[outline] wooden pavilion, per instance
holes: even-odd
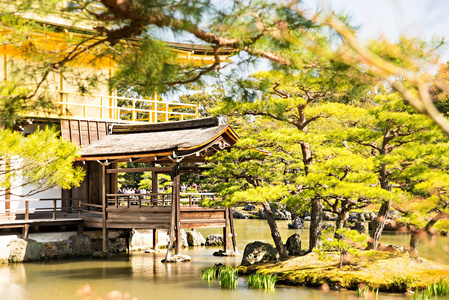
[[[105,137],[81,149],[81,157],[76,160],[86,171],[85,179],[80,187],[65,192],[64,199],[84,199],[79,205],[84,227],[103,228],[103,251],[108,252],[108,229],[153,229],[153,242],[157,249],[157,229],[168,229],[170,238],[167,253],[168,259],[174,246],[175,254],[179,254],[181,249],[180,236],[180,229],[210,227],[223,227],[224,252],[228,252],[230,244],[229,239],[229,231],[231,231],[234,250],[236,246],[231,212],[226,208],[205,208],[198,205],[198,198],[191,195],[181,193],[180,174],[187,172],[200,172],[204,169],[195,164],[205,162],[205,158],[221,150],[226,150],[236,143],[238,136],[222,117],[207,118],[167,123],[112,125]],[[136,194],[117,194],[118,186],[118,174],[128,172],[152,172],[152,193]],[[160,173],[172,174],[172,193],[159,193],[158,188],[158,180],[156,176]],[[142,162],[150,165],[145,168],[117,168],[118,162]],[[62,205],[68,208],[73,205],[72,201]],[[214,196],[208,193],[200,196]]]

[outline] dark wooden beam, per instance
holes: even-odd
[[[148,167],[146,168],[131,168],[111,169],[107,169],[106,172],[109,173],[126,173],[145,172],[151,172],[166,173],[170,173],[173,169],[170,167]]]

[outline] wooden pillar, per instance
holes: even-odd
[[[158,190],[158,173],[154,171],[152,173],[152,193],[156,193],[156,194],[151,196],[152,200],[152,205],[157,205],[158,199],[158,194],[157,196]]]
[[[154,251],[158,251],[158,229],[153,229],[153,247]]]
[[[232,208],[228,208],[229,219],[229,223],[232,239],[232,243],[234,252],[238,253],[238,251],[236,241],[236,236],[234,227],[234,223],[232,211]]]
[[[167,261],[170,259],[173,246],[174,242],[176,238],[180,238],[176,234],[177,221],[176,214],[177,210],[176,199],[177,198],[175,185],[176,171],[180,169],[177,168],[177,164],[175,164],[173,168],[173,175],[172,173],[173,181],[172,196],[171,209],[170,224],[169,239],[169,243],[167,247],[167,251],[165,260]]]
[[[176,242],[175,255],[180,255],[181,245],[180,223],[180,178],[179,163],[176,163],[174,167],[173,189],[174,193],[173,194],[174,198],[173,201],[175,205],[175,223],[176,221],[175,230],[175,236]]]
[[[105,165],[101,164],[100,173],[100,194],[102,206],[102,220],[103,246],[103,252],[106,253],[108,252],[108,239],[107,220],[107,210],[106,191],[105,175],[106,175],[105,169]]]
[[[229,216],[229,212],[228,208],[226,208],[224,209],[225,219],[225,225],[223,228],[223,251],[226,253],[230,252],[229,251],[229,230],[228,226]]]

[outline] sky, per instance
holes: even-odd
[[[352,16],[353,24],[360,25],[361,27],[358,33],[360,39],[365,40],[383,35],[390,39],[396,39],[402,34],[419,38],[429,40],[433,37],[444,37],[449,38],[449,0],[303,0],[306,8],[311,12],[315,11],[317,7],[325,11],[333,10],[337,12],[345,12]],[[449,47],[445,46],[440,50],[443,59],[449,60]]]

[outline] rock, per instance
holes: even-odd
[[[207,236],[205,244],[207,246],[221,246],[223,243],[223,236],[218,234],[212,234],[208,236]]]
[[[255,242],[247,244],[244,251],[242,260],[241,265],[248,266],[253,264],[266,262],[273,261],[277,261],[279,258],[279,253],[271,244],[265,243],[259,241],[255,241]]]
[[[295,233],[288,238],[285,245],[286,247],[287,252],[288,250],[289,255],[297,256],[302,254],[301,247],[301,238],[299,234],[297,233]]]
[[[291,220],[291,213],[288,211],[283,209],[281,210],[277,210],[274,214],[274,216],[275,220]]]
[[[367,230],[366,229],[365,225],[360,222],[356,222],[353,227],[352,229],[357,231],[361,233],[363,233]]]
[[[311,216],[305,216],[304,219],[304,221],[311,221]]]
[[[304,220],[297,216],[293,221],[292,223],[288,223],[288,228],[291,229],[303,229],[304,227]]]
[[[248,211],[252,211],[256,210],[256,206],[254,204],[246,203],[244,206],[243,210]]]
[[[248,219],[249,217],[249,215],[244,213],[240,211],[234,210],[233,213],[233,217],[236,219]]]
[[[181,243],[182,247],[186,247],[190,246],[188,244],[187,235],[184,229],[181,229],[180,231],[180,235]]]
[[[321,228],[323,231],[328,229],[331,228],[335,228],[335,224],[329,223],[322,223]]]
[[[214,251],[213,256],[224,257],[234,257],[239,255],[239,253],[231,251],[227,252],[223,251],[224,250],[220,250],[215,252]]]
[[[10,251],[9,262],[22,262],[27,261],[40,260],[41,256],[40,255],[43,245],[43,244],[31,239],[23,240],[25,239],[16,239],[11,241],[9,245]]]
[[[372,219],[372,217],[370,213],[366,213],[365,212],[364,217],[366,221],[371,221]]]
[[[328,212],[323,212],[322,216],[322,220],[325,221],[335,221],[337,220],[337,216],[336,218],[332,213]]]
[[[109,253],[105,253],[100,251],[97,251],[93,253],[92,258],[97,259],[103,259],[110,258],[114,256],[114,254],[107,252]]]
[[[92,243],[90,237],[86,235],[73,235],[68,238],[71,240],[72,250],[72,254],[75,255],[91,255],[92,253]]]
[[[357,213],[351,213],[348,218],[348,221],[351,222],[357,222],[359,221],[359,217]]]
[[[186,232],[188,246],[204,246],[206,243],[206,241],[202,234],[198,231],[194,230],[196,231],[190,231]]]
[[[191,257],[187,255],[172,255],[168,260],[164,258],[161,262],[166,263],[171,263],[184,262],[191,261]]]
[[[258,214],[261,219],[266,219],[267,217],[266,218],[266,213],[264,209],[262,208],[263,207],[259,208],[259,214]]]
[[[66,257],[72,255],[72,249],[71,244],[72,244],[71,240],[64,240],[66,241],[54,242],[47,242],[43,243],[40,254],[41,258],[47,259],[48,258],[57,258]]]
[[[393,252],[398,252],[402,253],[407,254],[409,253],[409,249],[406,248],[402,246],[394,245],[390,244],[390,245],[385,246],[381,244],[380,244],[378,248],[379,250]]]

